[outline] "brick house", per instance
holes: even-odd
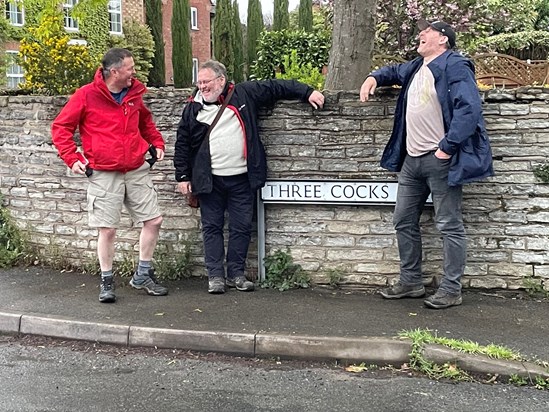
[[[211,20],[214,7],[211,0],[190,0],[191,16],[191,35],[193,54],[193,79],[195,81],[199,64],[211,57]],[[110,29],[109,33],[113,35],[119,35],[123,33],[123,20],[129,19],[145,23],[145,9],[143,0],[109,0],[108,4]],[[166,84],[173,84],[171,21],[173,0],[162,0],[163,24],[163,37],[165,46]],[[5,0],[5,18],[14,26],[25,26],[25,11],[22,4],[16,0]],[[7,80],[6,84],[8,88],[17,88],[18,84],[24,80],[24,72],[20,66],[13,62],[7,66],[6,74]],[[78,22],[69,16],[71,9],[77,4],[79,0],[61,0],[65,15],[64,21],[66,31],[73,32],[78,32]],[[8,41],[5,45],[5,49],[8,55],[17,55],[19,48],[19,41]]]
[[[191,11],[191,33],[193,64],[193,82],[196,82],[199,64],[211,58],[211,30],[214,7],[211,0],[189,0]],[[173,0],[162,0],[163,24],[163,35],[165,46],[166,84],[173,84],[173,76],[172,53],[173,48],[172,39],[171,24],[173,4]]]

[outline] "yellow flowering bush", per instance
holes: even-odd
[[[38,94],[56,95],[73,93],[75,89],[92,80],[95,67],[95,63],[90,55],[86,46],[81,45],[69,44],[70,38],[63,29],[63,23],[58,13],[44,13],[38,26],[28,28],[28,33],[21,41],[19,53],[19,64],[25,69],[25,82],[21,85],[22,89]]]

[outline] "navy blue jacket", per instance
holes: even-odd
[[[252,190],[256,190],[264,185],[267,177],[267,167],[264,147],[259,137],[258,118],[258,112],[260,108],[272,106],[280,99],[300,99],[305,102],[313,92],[312,88],[302,83],[292,80],[266,80],[264,81],[249,81],[236,84],[228,83],[219,99],[220,104],[227,94],[230,88],[234,87],[234,92],[228,105],[225,110],[233,110],[241,122],[246,140],[246,153],[248,177]],[[201,144],[209,126],[197,121],[197,114],[202,108],[202,103],[194,100],[195,92],[191,100],[183,110],[182,117],[178,126],[174,157],[175,177],[178,182],[185,181],[191,181],[193,194],[211,193],[212,188],[211,158],[208,144]]]
[[[448,50],[428,64],[435,80],[435,87],[442,111],[445,134],[438,147],[445,153],[452,155],[448,178],[448,185],[457,186],[493,175],[492,154],[482,114],[481,100],[474,75],[474,67],[471,61],[456,52]],[[406,113],[408,89],[412,79],[423,63],[423,57],[418,57],[410,62],[384,67],[369,74],[376,79],[378,86],[401,85],[402,89],[397,101],[393,131],[381,159],[381,166],[390,171],[396,172],[400,171],[406,155]]]

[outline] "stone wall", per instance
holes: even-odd
[[[537,182],[532,172],[532,167],[546,160],[549,152],[549,91],[540,87],[511,90],[493,90],[485,93],[484,111],[493,148],[496,176],[483,182],[467,185],[464,189],[464,216],[468,237],[468,264],[463,281],[465,287],[518,289],[525,286],[525,280],[549,287],[549,185]],[[85,178],[73,175],[60,160],[51,144],[50,123],[66,101],[65,97],[16,96],[0,98],[0,183],[5,205],[35,245],[47,256],[60,256],[82,266],[95,259],[96,231],[87,227]],[[263,112],[261,119],[262,136],[268,153],[269,177],[291,180],[320,179],[368,179],[395,181],[396,176],[379,168],[379,160],[392,126],[392,115],[398,89],[381,90],[368,104],[359,103],[357,93],[328,94],[326,109],[314,112],[307,104],[281,101],[274,109]],[[384,285],[398,275],[398,256],[392,221],[393,206],[293,205],[268,204],[266,208],[266,237],[267,255],[277,249],[289,250],[296,262],[310,272],[316,283],[327,283],[331,272],[343,274],[343,287],[359,288]],[[167,143],[167,159],[154,167],[154,174],[165,219],[159,247],[172,254],[181,250],[183,241],[191,241],[196,274],[203,274],[198,211],[189,209],[176,191],[171,160],[177,124],[188,92],[167,89],[151,91],[145,98]],[[427,277],[441,274],[441,240],[433,224],[432,210],[427,208],[424,214],[424,270]],[[139,231],[125,214],[117,246],[117,259],[122,260],[136,251]],[[257,241],[255,235],[249,256],[249,271],[252,276],[257,270]]]

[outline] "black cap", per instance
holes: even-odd
[[[448,24],[442,21],[428,22],[424,19],[420,19],[417,24],[417,27],[422,31],[430,27],[448,38],[448,42],[452,50],[456,44],[456,36],[455,32],[452,27]]]

